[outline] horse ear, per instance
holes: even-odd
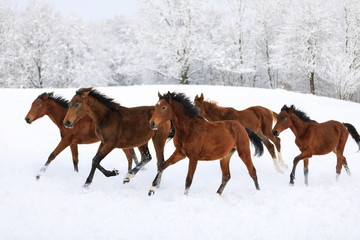
[[[171,97],[171,94],[168,90],[168,92],[166,96],[167,99],[170,103],[172,99]]]
[[[295,105],[291,105],[291,107],[289,109],[290,112],[293,112],[294,106]]]
[[[161,98],[162,96],[158,90],[158,97]]]
[[[200,100],[203,101],[204,99],[204,97],[203,93],[201,93]]]

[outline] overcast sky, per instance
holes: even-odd
[[[105,18],[111,18],[117,15],[130,16],[134,14],[136,7],[136,0],[47,0],[53,4],[54,8],[58,11],[63,15],[74,13],[78,16],[85,20],[90,21],[94,21],[99,20]],[[31,0],[13,0],[11,1],[19,7],[17,8],[24,8],[28,5]]]

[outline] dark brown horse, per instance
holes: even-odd
[[[346,159],[343,155],[345,145],[349,134],[349,132],[360,148],[360,137],[354,126],[348,123],[341,123],[333,120],[322,123],[319,123],[310,119],[305,113],[297,109],[293,105],[289,108],[285,104],[277,118],[277,123],[273,129],[273,134],[277,136],[285,129],[290,128],[295,136],[295,142],[302,153],[294,158],[292,171],[290,175],[290,185],[294,184],[296,166],[300,160],[304,160],[304,168],[305,184],[308,185],[308,160],[314,155],[324,155],[329,153],[332,151],[336,154],[337,158],[336,172],[337,174],[336,179],[340,176],[342,165],[350,176],[350,171],[348,167]]]
[[[159,166],[164,160],[164,146],[170,131],[170,120],[161,125],[157,131],[153,131],[147,126],[154,110],[154,106],[146,106],[130,108],[123,107],[106,96],[91,88],[82,88],[77,91],[76,94],[69,103],[69,109],[64,120],[64,125],[69,128],[72,128],[76,122],[84,116],[89,115],[96,125],[96,133],[101,142],[101,144],[92,162],[92,168],[84,186],[86,188],[91,184],[95,171],[96,167],[100,164],[101,160],[115,148],[128,148],[139,147],[141,155],[141,161],[136,167],[129,171],[123,183],[128,182],[145,164],[152,159],[147,146],[149,140],[152,138]]]
[[[75,171],[78,172],[78,144],[91,144],[99,141],[99,140],[95,133],[95,125],[89,116],[85,116],[71,129],[67,129],[62,123],[68,109],[68,101],[60,96],[56,96],[52,93],[43,93],[36,98],[32,104],[31,108],[25,118],[26,122],[30,124],[34,121],[46,115],[50,118],[59,129],[60,131],[61,140],[58,145],[48,158],[45,164],[41,169],[39,173],[35,178],[40,179],[41,174],[45,172],[48,166],[56,157],[56,156],[69,146],[71,150],[74,168]],[[136,165],[138,162],[134,149],[124,149],[124,152],[128,160],[128,170],[132,169],[132,160],[134,160]],[[105,176],[114,176],[118,174],[118,170],[109,171],[104,169],[100,166],[100,171],[104,173]]]
[[[221,107],[213,102],[205,101],[203,93],[201,93],[200,98],[197,94],[194,101],[196,107],[199,109],[201,115],[210,121],[235,120],[242,124],[246,128],[248,128],[259,136],[268,150],[273,160],[275,168],[279,173],[283,173],[279,165],[279,161],[283,168],[289,168],[284,162],[282,158],[281,151],[280,139],[272,134],[272,125],[276,118],[277,114],[270,110],[264,107],[260,106],[256,106],[250,107],[244,110],[240,111],[230,107]],[[275,144],[278,154],[278,159],[276,156],[274,146],[271,142]]]
[[[226,121],[210,122],[201,117],[196,108],[184,94],[180,93],[169,93],[162,95],[159,94],[160,101],[155,105],[155,111],[149,122],[151,128],[155,130],[164,122],[171,120],[175,129],[174,144],[176,149],[169,159],[160,165],[158,171],[148,195],[154,194],[159,182],[159,177],[167,167],[187,157],[189,158],[189,164],[185,187],[185,194],[187,194],[191,184],[198,160],[203,160],[207,161],[220,159],[220,165],[222,172],[222,182],[217,192],[220,196],[230,178],[229,161],[236,149],[239,156],[247,167],[249,173],[255,184],[256,189],[259,189],[256,171],[251,158],[249,136],[256,149],[256,154],[262,155],[263,151],[263,146],[260,138],[255,134],[241,125],[236,121]]]

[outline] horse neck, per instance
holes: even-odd
[[[214,121],[222,120],[221,119],[222,113],[222,109],[214,103],[203,101],[203,107],[205,114],[205,116],[203,116],[209,120]]]
[[[293,113],[290,115],[291,123],[290,128],[296,137],[298,137],[304,134],[308,128],[309,123],[302,120]]]
[[[175,132],[189,132],[189,124],[190,126],[192,122],[196,121],[197,117],[193,116],[189,116],[187,112],[186,114],[186,109],[183,107],[181,103],[177,103],[176,101],[173,101],[172,105],[174,114],[172,121],[175,129]]]
[[[49,117],[59,128],[63,126],[63,119],[64,119],[67,112],[68,108],[63,107],[59,105],[53,101],[49,101],[48,99],[47,106],[47,113],[46,113]]]
[[[88,97],[89,99],[89,104],[88,102],[89,107],[88,108],[89,110],[87,114],[91,117],[90,118],[97,124],[95,125],[102,124],[100,123],[107,119],[108,119],[110,113],[111,115],[112,111],[112,110],[107,107],[93,97]]]

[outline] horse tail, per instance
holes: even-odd
[[[277,118],[278,114],[277,113],[272,111],[273,122],[277,123],[275,122],[277,122]]]
[[[259,157],[263,155],[264,150],[263,143],[260,137],[250,130],[251,129],[245,128],[251,142],[255,148],[255,152],[254,156],[259,156]]]
[[[343,123],[347,129],[350,134],[357,144],[359,148],[359,152],[360,150],[360,136],[358,132],[357,131],[354,126],[348,123]]]

